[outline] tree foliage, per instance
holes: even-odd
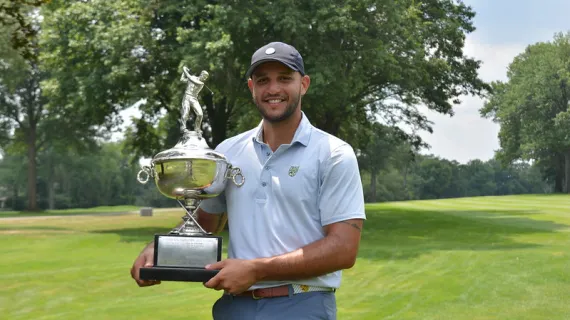
[[[284,41],[296,46],[305,58],[306,70],[313,77],[312,86],[303,104],[306,113],[316,126],[341,137],[356,145],[362,142],[356,128],[368,125],[378,117],[391,125],[404,123],[430,131],[428,120],[414,107],[421,103],[438,112],[452,114],[453,105],[461,94],[480,94],[489,88],[477,76],[478,62],[463,55],[464,36],[473,30],[472,19],[475,13],[466,5],[449,0],[415,1],[360,0],[344,1],[319,0],[307,2],[238,0],[233,2],[196,0],[174,1],[132,0],[122,1],[96,0],[87,2],[59,2],[49,7],[51,11],[44,25],[46,32],[43,43],[49,52],[45,57],[50,68],[57,70],[47,88],[58,105],[65,102],[79,109],[102,111],[100,116],[111,114],[140,100],[143,113],[129,133],[131,145],[139,155],[151,156],[166,144],[172,144],[177,137],[176,120],[179,116],[182,85],[178,80],[182,64],[187,64],[195,73],[207,69],[211,75],[207,84],[212,92],[204,90],[202,101],[205,111],[206,134],[214,146],[228,136],[256,124],[260,120],[251,104],[244,77],[251,55],[255,49],[270,41]],[[160,121],[164,130],[158,130],[156,125]]]
[[[43,1],[12,1],[8,7],[2,6],[9,9],[3,15],[15,16],[16,25],[0,25],[0,84],[0,138],[1,148],[13,155],[26,155],[27,161],[27,209],[33,211],[38,209],[36,196],[37,182],[37,155],[44,147],[53,148],[57,145],[67,148],[75,148],[79,150],[93,144],[94,139],[98,134],[98,129],[93,125],[98,125],[98,119],[87,113],[76,113],[70,114],[60,113],[57,107],[49,108],[47,96],[43,93],[40,84],[47,79],[52,71],[45,68],[39,57],[38,39],[32,37],[37,35],[40,29],[40,16],[28,6],[32,4],[38,5]],[[30,27],[34,32],[26,34],[27,44],[14,45],[12,31],[19,34]],[[26,55],[26,50],[33,50],[33,56]],[[8,18],[2,22],[11,22]]]
[[[494,93],[481,111],[483,115],[492,118],[501,125],[499,136],[501,145],[500,158],[506,163],[519,159],[537,161],[545,171],[555,171],[557,191],[570,191],[570,116],[570,34],[557,34],[552,42],[538,43],[527,47],[525,51],[516,57],[509,67],[507,82],[493,82]],[[561,181],[565,181],[564,188]]]
[[[37,59],[38,54],[37,39],[37,35],[39,31],[38,26],[31,21],[30,16],[37,13],[33,10],[51,0],[0,0],[0,27],[2,27],[5,35],[9,35],[9,44],[11,48],[15,50],[25,59],[31,61]]]

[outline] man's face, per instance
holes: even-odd
[[[298,110],[300,106],[301,96],[305,94],[309,86],[310,80],[308,76],[301,76],[301,74],[292,70],[279,62],[266,62],[257,67],[251,77],[248,81],[248,85],[252,93],[254,102],[265,120],[276,123],[287,119]]]

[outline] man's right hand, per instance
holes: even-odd
[[[132,277],[140,287],[152,286],[153,285],[160,284],[160,281],[152,280],[140,280],[140,267],[152,267],[154,258],[154,242],[152,242],[144,248],[135,261],[131,269],[131,275]]]

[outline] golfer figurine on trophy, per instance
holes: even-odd
[[[208,76],[207,71],[202,71],[199,77],[192,76],[187,68],[183,67],[182,81],[189,82],[183,98],[180,122],[182,137],[173,148],[160,152],[153,157],[150,166],[143,166],[136,179],[144,184],[152,177],[161,194],[177,201],[186,213],[180,226],[173,229],[167,234],[155,234],[154,266],[140,269],[140,278],[147,280],[187,281],[206,282],[219,271],[205,269],[205,265],[221,261],[222,238],[206,231],[199,225],[196,211],[201,200],[218,196],[226,187],[229,180],[231,187],[241,187],[245,181],[240,169],[231,165],[224,155],[211,149],[201,135],[202,110],[197,98]],[[188,130],[185,125],[191,109],[196,113],[196,117],[193,131]]]
[[[183,72],[180,80],[188,83],[182,103],[181,117],[179,121],[181,131],[183,134],[187,132],[186,123],[189,117],[190,109],[195,113],[196,117],[194,131],[201,137],[201,124],[203,117],[202,109],[198,101],[198,96],[204,85],[205,80],[207,79],[209,75],[207,71],[201,71],[199,78],[190,74],[190,70],[185,66],[183,66]]]

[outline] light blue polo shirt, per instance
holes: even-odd
[[[205,211],[211,213],[228,212],[229,236],[228,258],[249,259],[275,256],[290,252],[323,238],[325,235],[322,227],[343,220],[359,218],[365,219],[363,191],[356,157],[351,145],[313,126],[303,113],[301,122],[296,131],[291,144],[281,145],[274,153],[262,140],[262,128],[261,124],[256,128],[228,139],[219,144],[215,150],[225,155],[233,166],[241,168],[246,181],[240,188],[228,182],[224,192],[218,197],[201,201],[200,207]],[[310,279],[283,281],[259,282],[249,289],[268,287],[284,284],[300,284],[325,287],[339,288],[341,280],[341,270]]]

